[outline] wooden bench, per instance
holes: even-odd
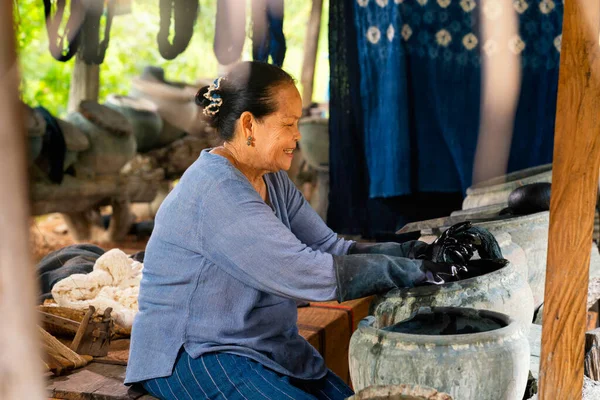
[[[300,334],[319,351],[324,358],[328,367],[345,381],[350,384],[348,361],[349,340],[360,320],[366,317],[372,297],[342,303],[332,302],[312,303],[308,306],[298,308],[298,325]],[[52,399],[93,400],[150,400],[156,398],[123,384],[128,356],[129,339],[113,341],[108,357],[98,358],[85,367],[62,376],[53,376],[48,373],[48,396]]]
[[[372,297],[341,303],[336,301],[326,302],[311,302],[308,307],[302,307],[298,309],[298,326],[300,334],[316,348],[325,360],[327,367],[350,385],[350,378],[348,362],[348,354],[350,338],[361,320],[367,316]]]

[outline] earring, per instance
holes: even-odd
[[[247,139],[247,143],[246,141],[247,146],[252,146],[254,138],[253,140],[252,136],[249,136]]]

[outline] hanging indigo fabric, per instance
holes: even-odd
[[[81,56],[86,64],[101,64],[104,60],[105,55],[109,44],[110,36],[110,32],[114,15],[115,4],[115,0],[101,1],[95,1],[84,1],[85,9],[85,16],[82,31]],[[100,32],[101,20],[104,15],[105,19],[104,36],[100,41]]]
[[[51,181],[58,184],[62,183],[64,175],[64,161],[66,153],[66,143],[62,131],[55,118],[51,115],[49,111],[43,107],[40,106],[35,108],[44,118],[46,122],[46,132],[43,139],[42,158],[48,160],[47,170],[48,176]]]
[[[364,112],[365,146],[370,180],[370,197],[389,197],[421,192],[463,192],[471,184],[474,155],[478,137],[481,90],[481,61],[483,57],[493,57],[500,45],[521,57],[522,83],[514,127],[508,172],[550,162],[552,157],[554,124],[563,4],[553,0],[504,2],[465,0],[457,1],[443,0],[417,1],[355,0],[354,19],[356,25],[361,83],[361,101]],[[504,44],[491,40],[481,44],[480,21],[491,24],[504,12],[517,13],[520,33]]]
[[[56,0],[56,12],[52,16],[52,4],[51,0],[44,0],[44,10],[46,23],[46,27],[49,40],[49,49],[52,56],[58,61],[65,62],[71,59],[76,53],[79,46],[81,29],[84,16],[84,10],[80,0],[70,0],[70,14],[62,36],[58,33],[64,14],[66,4],[66,0]],[[68,43],[65,54],[65,42]]]
[[[217,59],[220,64],[225,65],[231,64],[239,60],[244,46],[246,17],[245,4],[241,7],[239,0],[218,0],[215,30],[216,28],[213,48]]]
[[[284,60],[286,49],[285,37],[283,33],[284,0],[252,0],[252,18],[253,22],[252,29],[253,51],[253,60],[267,63],[270,55],[273,64],[281,67]]]
[[[478,134],[481,91],[481,58],[493,56],[499,46],[507,46],[513,53],[521,56],[522,80],[507,172],[551,162],[561,39],[563,3],[551,0],[506,2],[513,10],[497,10],[500,2],[485,0],[418,0],[414,1],[386,0],[330,0],[329,50],[331,79],[330,156],[331,185],[328,223],[336,232],[367,235],[379,229],[385,222],[379,215],[389,215],[400,199],[417,198],[434,191],[439,202],[453,193],[462,192],[471,184],[473,163]],[[482,42],[479,25],[481,17],[493,21],[501,12],[517,12],[520,32],[507,43]],[[413,214],[419,211],[419,206],[409,202]]]
[[[160,10],[160,27],[157,39],[159,51],[162,57],[167,60],[171,60],[175,58],[186,49],[193,35],[194,27],[199,11],[199,5],[198,0],[160,0],[159,4]],[[174,20],[173,27],[174,32],[172,44],[169,40],[172,15]]]
[[[328,224],[334,231],[350,234],[363,234],[368,226],[367,200],[368,182],[366,161],[364,157],[363,114],[359,95],[360,75],[356,42],[356,36],[353,18],[353,3],[346,0],[331,0],[329,8],[329,43],[330,65],[330,114],[329,125],[330,147],[330,192],[327,219]]]

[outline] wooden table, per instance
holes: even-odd
[[[100,364],[102,363],[93,362],[85,367],[74,371],[67,375],[55,377],[50,377],[47,387],[48,395],[53,399],[88,400],[147,400],[156,399],[155,397],[145,394],[123,384],[125,377],[125,373],[126,367],[122,365]]]

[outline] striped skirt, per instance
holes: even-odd
[[[172,375],[168,377],[147,380],[142,383],[145,389],[152,395],[160,399],[187,400],[205,399],[234,400],[244,399],[249,400],[262,399],[281,400],[312,400],[316,399],[333,400],[342,400],[352,395],[353,391],[340,378],[330,371],[322,378],[318,380],[300,380],[277,373],[246,357],[223,353],[209,353],[194,359],[182,350],[177,359]]]

